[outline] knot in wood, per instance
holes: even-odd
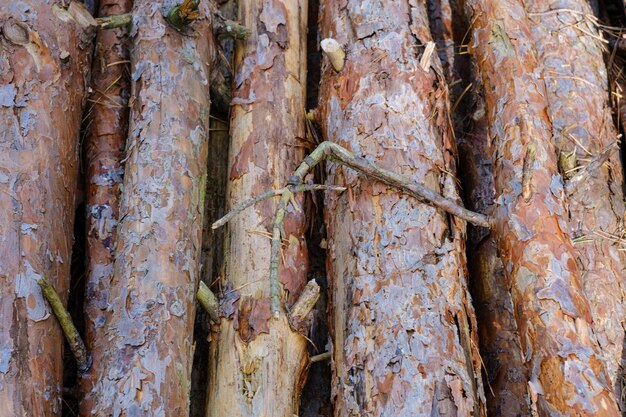
[[[10,18],[3,24],[2,31],[4,37],[12,43],[18,45],[24,45],[30,43],[30,31],[27,25],[23,23],[12,18]]]

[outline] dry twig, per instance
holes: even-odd
[[[55,289],[45,277],[41,277],[37,282],[41,289],[43,295],[49,303],[53,313],[57,319],[68,342],[71,351],[77,362],[78,368],[81,372],[85,372],[91,367],[91,360],[84,343],[74,324],[70,315]]]

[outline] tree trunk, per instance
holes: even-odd
[[[201,8],[199,18],[188,27],[176,30],[164,18],[172,4],[144,0],[136,1],[133,10],[131,65],[132,92],[130,122],[115,263],[105,326],[108,338],[101,340],[103,355],[94,390],[96,394],[93,415],[184,415],[188,414],[195,297],[199,274],[209,118],[208,16],[206,8]]]
[[[91,107],[85,116],[88,120],[88,131],[85,143],[87,170],[87,264],[84,311],[85,321],[85,343],[90,352],[92,362],[90,370],[80,381],[82,390],[81,415],[91,416],[94,396],[91,392],[95,377],[102,372],[103,341],[107,336],[105,325],[105,315],[109,299],[108,294],[113,279],[114,251],[117,235],[116,230],[119,213],[120,186],[123,178],[122,158],[128,127],[128,99],[130,83],[128,76],[128,50],[126,28],[110,30],[98,30],[91,79]],[[128,13],[132,6],[132,0],[100,0],[99,17]]]
[[[308,359],[306,338],[292,328],[283,311],[276,318],[270,314],[270,239],[276,204],[274,200],[265,200],[229,223],[226,240],[224,279],[222,283],[222,299],[235,305],[221,320],[211,347],[208,416],[280,416],[291,417],[298,414],[300,391],[305,382]],[[231,120],[230,177],[227,199],[230,207],[269,189],[282,188],[303,156],[305,88],[306,84],[306,27],[307,5],[305,0],[260,2],[253,0],[239,1],[239,21],[252,31],[251,37],[236,46],[234,85]],[[286,293],[285,300],[288,305],[293,305],[306,283],[307,271],[307,254],[304,238],[305,216],[290,206],[284,224],[282,257],[284,261],[280,268],[280,281]]]
[[[552,139],[544,82],[540,77],[538,64],[527,17],[522,3],[517,1],[469,0],[469,8],[473,29],[472,45],[482,77],[485,92],[495,184],[494,235],[498,243],[506,275],[511,283],[512,298],[525,362],[528,367],[531,408],[542,415],[617,416],[619,412],[591,326],[592,319],[588,304],[581,287],[581,275],[576,262],[576,253],[566,221],[565,197]]]
[[[86,21],[88,13],[80,3],[71,2],[67,10],[49,2],[26,1],[16,3],[4,1],[0,7],[0,22],[2,29],[0,40],[0,202],[0,320],[0,416],[59,416],[61,412],[61,379],[63,363],[63,337],[59,326],[42,294],[37,282],[43,277],[49,280],[65,302],[69,288],[72,239],[77,181],[79,132],[82,107],[91,50],[91,32]]]
[[[527,385],[527,373],[522,359],[520,343],[508,286],[504,278],[502,265],[493,236],[488,229],[469,225],[467,240],[468,266],[470,278],[469,285],[477,318],[477,333],[484,367],[483,374],[489,389],[485,391],[488,416],[529,416],[530,412]],[[469,30],[462,0],[428,0],[429,22],[450,90],[451,115],[459,148],[459,178],[463,183],[463,190],[466,202],[471,210],[490,215],[493,204],[494,188],[487,140],[488,129],[483,100],[480,96],[480,82],[475,79],[471,57],[464,50]]]
[[[328,183],[348,186],[346,193],[327,196],[328,260],[332,291],[333,381],[335,416],[429,415],[483,416],[483,397],[473,311],[467,290],[463,241],[465,227],[462,222],[380,183],[372,183],[349,169],[329,165]],[[322,3],[321,37],[332,37],[345,47],[346,65],[339,73],[327,63],[323,68],[318,115],[326,140],[333,141],[385,167],[402,173],[454,200],[459,201],[454,177],[456,152],[449,117],[445,81],[436,53],[426,59],[423,46],[431,39],[425,5],[413,7],[409,2],[347,1],[328,0]]]
[[[229,122],[232,76],[232,66],[235,38],[216,35],[214,26],[214,34],[210,41],[211,75],[210,140],[208,144],[208,159],[203,228],[201,266],[201,280],[214,291],[218,282],[224,258],[224,244],[225,228],[212,229],[212,224],[226,214],[226,196],[228,180],[228,154],[230,139]],[[189,417],[205,417],[207,408],[207,377],[209,370],[209,359],[210,355],[209,342],[213,322],[205,308],[198,308],[196,312],[194,331],[194,350],[191,386],[191,400]],[[223,18],[233,21],[237,19],[236,0],[221,0],[219,4],[219,12]],[[222,94],[225,90],[227,94],[216,100],[216,94]]]
[[[202,250],[202,269],[201,278],[208,287],[214,288],[213,283],[217,281],[223,258],[223,248],[224,228],[212,229],[211,225],[225,214],[226,189],[228,174],[228,167],[227,158],[230,138],[228,127],[228,123],[213,116],[213,102],[211,108],[210,132],[208,169],[205,199]],[[194,354],[192,371],[190,412],[189,417],[202,417],[206,416],[207,375],[209,368],[209,359],[210,355],[209,344],[212,322],[208,313],[205,309],[198,308],[196,312],[194,331]]]
[[[600,353],[617,396],[621,399],[622,371],[622,354],[624,339],[624,322],[626,315],[626,304],[623,280],[626,275],[626,252],[622,251],[616,241],[624,229],[623,177],[618,146],[614,147],[610,157],[598,167],[590,171],[584,170],[610,146],[620,140],[613,123],[608,101],[607,72],[595,23],[589,21],[592,11],[587,1],[569,0],[559,4],[566,11],[552,12],[550,2],[543,0],[527,0],[526,5],[532,24],[532,31],[547,88],[548,112],[553,128],[553,138],[558,156],[560,172],[565,181],[571,232],[577,252],[577,262],[580,267],[584,292],[589,300],[593,321],[593,330],[600,346]],[[582,178],[580,185],[573,184]]]
[[[486,392],[488,415],[493,417],[522,416],[530,416],[530,403],[528,395],[528,374],[523,359],[519,336],[508,284],[504,271],[502,260],[498,253],[497,244],[493,233],[486,229],[471,226],[468,231],[468,265],[471,278],[471,290],[477,315],[478,331],[481,353],[485,368],[484,374],[489,388]],[[473,95],[476,102],[467,133],[461,131],[458,137],[460,161],[460,170],[463,174],[463,188],[469,209],[490,215],[493,209],[495,191],[492,170],[493,162],[489,155],[488,137],[489,133],[483,100],[479,95],[483,91],[477,87]],[[479,86],[479,80],[475,80]]]

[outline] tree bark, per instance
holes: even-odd
[[[472,47],[478,63],[484,86],[490,134],[489,140],[494,173],[496,205],[494,209],[495,234],[506,274],[511,283],[512,298],[525,361],[529,374],[529,387],[532,411],[543,415],[618,416],[619,411],[591,326],[592,316],[581,286],[581,274],[576,262],[576,254],[565,218],[567,214],[562,180],[558,173],[556,153],[552,141],[546,89],[539,68],[526,13],[520,1],[470,0],[468,9],[473,25]]]
[[[0,39],[0,203],[0,308],[0,416],[59,416],[61,412],[61,379],[63,363],[63,335],[37,283],[42,278],[48,279],[66,303],[69,288],[72,239],[77,181],[79,130],[91,48],[91,30],[82,18],[89,14],[80,3],[71,2],[67,10],[49,3],[27,1],[18,3],[4,2],[0,8],[0,24],[2,28]]]
[[[222,285],[222,299],[236,300],[233,308],[225,313],[216,332],[217,339],[211,346],[208,416],[292,416],[298,414],[300,392],[305,381],[308,358],[306,337],[291,327],[283,310],[276,318],[270,312],[270,239],[277,202],[273,200],[265,200],[229,223],[225,248],[225,270]],[[237,44],[235,54],[235,69],[231,119],[231,145],[229,155],[230,177],[227,199],[230,207],[266,190],[284,187],[288,178],[303,157],[306,72],[306,40],[307,4],[306,0],[286,1],[275,0],[264,2],[245,0],[239,2],[239,21],[253,32],[248,39]],[[290,205],[284,224],[282,259],[280,274],[286,305],[293,305],[307,281],[307,255],[304,237],[305,216]],[[302,196],[296,199],[302,204]]]
[[[606,162],[593,171],[586,173],[581,169],[592,162],[609,146],[619,140],[609,109],[607,73],[597,29],[589,19],[593,12],[586,1],[568,0],[559,4],[562,12],[554,12],[549,2],[542,0],[530,0],[525,3],[532,23],[532,32],[547,89],[548,114],[552,123],[554,144],[559,157],[559,170],[565,181],[570,232],[576,243],[577,262],[581,270],[583,287],[591,308],[594,334],[598,340],[601,354],[617,397],[621,399],[622,373],[622,353],[624,341],[624,322],[626,315],[626,304],[623,280],[626,275],[626,254],[614,240],[624,231],[624,215],[623,174],[617,145]],[[579,174],[585,177],[575,189],[570,189]]]
[[[122,157],[128,128],[128,99],[130,91],[127,28],[99,30],[97,34],[91,81],[91,105],[85,117],[88,121],[85,149],[87,168],[87,263],[84,312],[85,320],[85,342],[90,354],[92,362],[89,372],[81,378],[81,416],[91,416],[95,396],[91,391],[97,374],[107,372],[101,369],[104,343],[106,339],[105,316],[109,299],[108,293],[113,279],[114,255],[117,235],[116,231],[119,212],[120,187],[123,177]],[[132,0],[100,0],[98,16],[103,17],[128,13],[132,6]]]
[[[135,2],[133,9],[131,64],[132,91],[130,121],[116,254],[105,327],[108,337],[101,341],[103,353],[94,391],[97,395],[94,401],[93,415],[184,415],[188,414],[195,297],[199,275],[209,121],[209,23],[208,12],[202,3],[198,18],[186,28],[174,29],[164,18],[174,4],[143,0]]]
[[[508,285],[505,279],[501,260],[497,252],[496,243],[489,229],[468,225],[467,247],[470,291],[477,316],[477,330],[480,350],[484,366],[483,377],[487,383],[486,396],[487,416],[529,416],[530,412],[527,385],[527,372],[522,360],[521,349]],[[459,178],[462,182],[464,198],[470,210],[491,215],[495,191],[488,146],[488,128],[479,80],[475,79],[471,57],[464,50],[469,31],[462,0],[428,0],[431,32],[436,40],[442,65],[450,91],[451,115],[459,148]]]
[[[468,249],[468,266],[471,278],[470,285],[476,311],[481,355],[485,365],[484,375],[489,389],[486,388],[487,414],[494,417],[519,416],[530,416],[530,402],[528,394],[528,373],[523,360],[519,335],[509,288],[494,234],[486,229],[469,226],[467,243]],[[460,132],[457,138],[459,144],[460,170],[463,174],[463,189],[469,209],[489,215],[493,211],[495,190],[492,170],[493,162],[489,155],[489,132],[482,94],[479,80],[474,80],[478,84],[472,94],[475,103],[466,132]]]
[[[225,213],[225,206],[228,171],[228,151],[230,138],[229,134],[228,123],[213,116],[213,102],[211,108],[209,154],[204,215],[202,250],[202,268],[201,279],[208,286],[214,289],[213,283],[218,281],[223,257],[223,250],[224,228],[212,229],[212,223],[222,217]],[[213,323],[208,312],[203,308],[198,308],[196,312],[194,331],[194,341],[195,345],[192,372],[190,417],[202,417],[206,416],[207,375],[209,368],[209,339]]]
[[[333,379],[335,416],[429,415],[482,416],[484,399],[481,383],[474,314],[466,286],[464,247],[465,224],[459,220],[379,183],[372,183],[349,169],[331,165],[327,169],[329,183],[349,187],[345,194],[327,196],[328,263],[332,289]],[[456,152],[449,117],[444,76],[436,53],[426,60],[423,46],[432,40],[425,6],[410,2],[344,1],[326,0],[322,5],[320,34],[324,37],[333,37],[345,48],[346,60],[343,69],[338,72],[326,62],[323,68],[318,115],[326,140],[335,142],[385,167],[399,172],[455,201],[459,201],[454,177]]]

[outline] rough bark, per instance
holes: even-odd
[[[327,195],[328,263],[332,289],[333,387],[335,416],[423,415],[484,415],[482,390],[473,311],[465,283],[464,223],[379,183],[372,183],[352,171],[330,164],[327,171],[329,183],[348,186],[348,191],[339,196]],[[322,5],[320,34],[322,38],[333,37],[346,48],[345,67],[338,74],[326,61],[323,68],[318,115],[326,140],[335,142],[385,167],[399,172],[455,201],[459,201],[454,177],[456,152],[448,116],[445,82],[437,54],[428,62],[423,62],[423,45],[432,40],[425,6],[414,2],[346,1],[326,0]]]
[[[477,328],[480,350],[484,366],[483,377],[487,384],[485,391],[488,416],[530,416],[527,383],[527,372],[522,360],[521,349],[508,285],[503,274],[502,262],[497,252],[496,242],[488,229],[469,225],[467,240],[468,268],[470,273],[469,285],[477,318]],[[459,150],[459,169],[465,200],[471,210],[490,215],[494,200],[494,187],[488,145],[488,129],[479,80],[475,79],[472,71],[473,65],[469,55],[463,53],[464,43],[470,41],[467,36],[469,32],[462,1],[430,0],[428,4],[431,32],[436,40],[442,65],[450,90],[451,111]]]
[[[493,234],[489,230],[470,226],[468,232],[468,266],[471,278],[470,286],[476,312],[481,355],[485,366],[484,375],[488,386],[486,390],[487,410],[489,416],[531,416],[527,382],[528,375],[523,359],[509,286],[504,273],[502,261],[497,251],[497,244]],[[463,188],[468,207],[476,211],[490,215],[493,209],[495,190],[492,170],[493,162],[489,155],[489,133],[483,99],[479,96],[481,88],[476,87],[473,95],[476,102],[467,133],[461,133],[457,138],[459,145],[460,169],[463,173]]]
[[[108,337],[102,341],[102,362],[93,391],[96,395],[92,415],[184,415],[188,414],[195,296],[199,274],[209,118],[208,18],[206,9],[201,8],[198,19],[180,31],[169,25],[163,17],[174,4],[167,2],[145,1],[135,1],[133,9],[131,64],[132,95],[130,105],[130,121],[115,262],[105,326]]]
[[[108,304],[108,293],[113,277],[114,250],[117,236],[116,230],[119,213],[120,186],[123,178],[122,157],[128,126],[128,100],[130,84],[128,58],[127,28],[110,30],[98,30],[92,70],[90,108],[85,116],[88,120],[88,131],[84,145],[87,175],[87,259],[84,312],[85,322],[85,343],[90,352],[92,362],[90,370],[81,380],[81,415],[90,416],[94,397],[90,392],[97,374],[105,371],[101,369],[104,343],[107,336],[105,330],[105,315]],[[129,12],[132,6],[132,0],[100,0],[98,17],[123,14]]]
[[[225,270],[222,285],[222,299],[235,300],[233,308],[225,313],[217,329],[216,340],[211,347],[207,416],[291,416],[298,413],[300,391],[305,381],[305,369],[308,361],[307,342],[303,335],[292,329],[284,313],[274,318],[270,313],[270,237],[278,200],[270,199],[258,204],[229,223],[225,248]],[[263,2],[250,0],[239,2],[239,22],[253,31],[248,39],[236,44],[234,86],[231,115],[231,146],[229,154],[230,178],[227,198],[229,207],[233,207],[252,196],[273,188],[282,188],[303,156],[301,147],[304,136],[306,57],[306,30],[307,2],[303,0],[285,1],[275,0]],[[284,300],[288,306],[294,303],[306,283],[307,255],[304,237],[304,213],[289,205],[284,227],[280,280],[285,294]]]
[[[539,70],[528,19],[522,3],[514,0],[470,0],[468,10],[473,26],[472,48],[477,60],[484,86],[489,127],[489,139],[495,184],[494,231],[506,275],[511,283],[512,298],[525,361],[529,374],[529,387],[532,410],[542,415],[617,416],[619,412],[591,325],[592,316],[582,289],[581,274],[576,262],[576,253],[566,220],[567,213],[562,179],[558,172],[556,153],[552,141],[546,89]]]
[[[622,354],[625,332],[626,304],[623,281],[626,276],[626,254],[614,239],[624,233],[623,175],[617,146],[610,158],[593,172],[584,173],[584,179],[573,191],[568,188],[571,182],[587,165],[619,138],[613,123],[608,101],[607,71],[603,58],[599,32],[589,18],[593,13],[588,3],[581,0],[564,0],[558,3],[559,12],[552,11],[556,5],[545,0],[527,0],[526,7],[532,22],[532,32],[547,89],[548,111],[553,130],[553,139],[559,158],[559,170],[565,180],[569,212],[570,232],[576,243],[577,261],[581,271],[584,291],[589,301],[593,320],[593,330],[600,346],[600,352],[618,398],[621,398],[622,370]]]
[[[223,256],[223,241],[225,228],[212,229],[210,225],[225,214],[225,208],[228,167],[229,132],[227,123],[212,116],[210,122],[210,132],[208,170],[205,199],[202,250],[202,267],[201,278],[208,287],[215,288],[212,284],[218,280]],[[209,367],[209,340],[212,322],[210,316],[204,308],[197,308],[194,330],[194,341],[195,345],[193,362],[191,392],[190,417],[202,417],[206,416],[207,375]],[[213,115],[213,102],[210,110]]]
[[[47,278],[66,303],[70,278],[70,262],[77,181],[79,130],[91,49],[91,32],[83,19],[88,13],[80,3],[70,3],[71,12],[49,2],[26,1],[14,2],[4,1],[0,7],[0,127],[0,231],[0,371],[0,416],[58,416],[61,412],[61,378],[63,362],[63,338],[59,325],[43,297],[37,282],[43,277]]]

